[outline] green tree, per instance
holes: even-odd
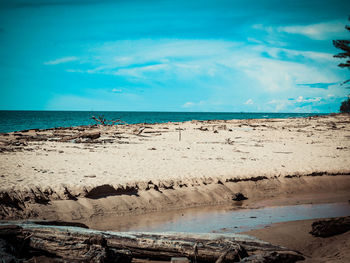
[[[337,48],[341,50],[342,50],[342,52],[335,55],[334,56],[334,57],[339,58],[346,59],[346,61],[339,64],[338,66],[342,68],[346,68],[350,70],[350,39],[345,39],[347,40],[333,40],[333,45]],[[340,112],[345,112],[349,113],[350,111],[350,97],[348,97],[348,99],[342,102],[340,108]],[[350,82],[350,79],[344,81],[344,82],[340,84],[343,85],[349,82]],[[346,25],[345,27],[349,32],[350,30],[350,26]],[[350,87],[345,87],[349,90]],[[350,21],[350,16],[348,17],[349,21]]]
[[[335,57],[338,58],[343,58],[348,59],[344,62],[346,63],[341,63],[337,66],[344,68],[346,68],[350,69],[350,40],[349,39],[345,40],[333,40],[333,45],[337,48],[342,50],[344,52],[342,52],[333,56]],[[349,32],[350,30],[350,26],[346,25],[345,27]],[[349,17],[349,22],[350,20],[350,15]],[[349,80],[346,81],[350,81],[350,78]]]
[[[348,99],[342,102],[340,108],[340,112],[345,113],[350,113],[350,97],[348,97]]]

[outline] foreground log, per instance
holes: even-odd
[[[252,237],[242,235],[192,234],[176,233],[172,234],[130,233],[106,232],[87,229],[76,227],[39,225],[32,222],[13,225],[5,224],[0,227],[0,239],[7,240],[10,245],[15,244],[21,244],[22,251],[17,251],[17,255],[23,256],[23,251],[35,251],[36,255],[40,252],[58,260],[73,262],[131,262],[131,258],[141,258],[159,260],[169,260],[173,257],[188,257],[191,261],[204,262],[239,262],[251,256],[258,255],[262,253],[268,255],[272,253],[275,258],[282,258],[287,260],[284,262],[294,262],[303,258],[299,253],[258,240]],[[243,261],[246,262],[264,262],[264,261]],[[265,257],[259,257],[263,260]]]
[[[312,230],[309,232],[313,235],[319,237],[328,237],[344,233],[350,230],[350,216],[346,216],[348,217],[341,217],[324,220],[317,221],[312,224]]]

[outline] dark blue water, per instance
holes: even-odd
[[[199,112],[106,112],[96,111],[92,112],[86,111],[0,111],[0,132],[7,132],[24,130],[29,129],[44,129],[58,127],[65,127],[96,124],[91,118],[93,116],[103,116],[107,119],[120,119],[129,124],[140,123],[153,123],[176,122],[180,122],[194,120],[212,120],[217,119],[221,120],[236,119],[250,119],[273,118],[281,118],[304,117],[312,116],[317,114],[305,113],[231,113]]]

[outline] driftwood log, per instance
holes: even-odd
[[[77,135],[67,136],[65,137],[60,140],[61,142],[65,142],[77,139],[85,139],[94,140],[100,137],[101,135],[101,133],[99,132],[82,132],[84,133],[75,134]]]
[[[348,217],[341,217],[329,219],[321,220],[317,221],[312,224],[312,230],[309,232],[313,235],[317,237],[328,237],[344,233],[348,231],[350,231],[350,216],[346,216]]]
[[[21,223],[7,222],[0,225],[0,240],[7,242],[7,247],[11,247],[12,254],[6,248],[1,251],[0,245],[0,255],[14,255],[18,258],[41,254],[52,258],[57,262],[131,262],[132,258],[140,258],[158,260],[169,260],[173,257],[187,257],[193,262],[271,262],[265,260],[269,255],[276,259],[286,259],[282,262],[293,262],[304,259],[302,255],[297,252],[256,239],[252,237],[241,235],[229,234],[193,234],[175,233],[171,234],[159,233],[124,233],[92,230],[78,227],[66,226],[49,226],[31,222]]]

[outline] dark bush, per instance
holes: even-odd
[[[341,103],[340,110],[341,113],[350,113],[350,96],[349,98]]]

